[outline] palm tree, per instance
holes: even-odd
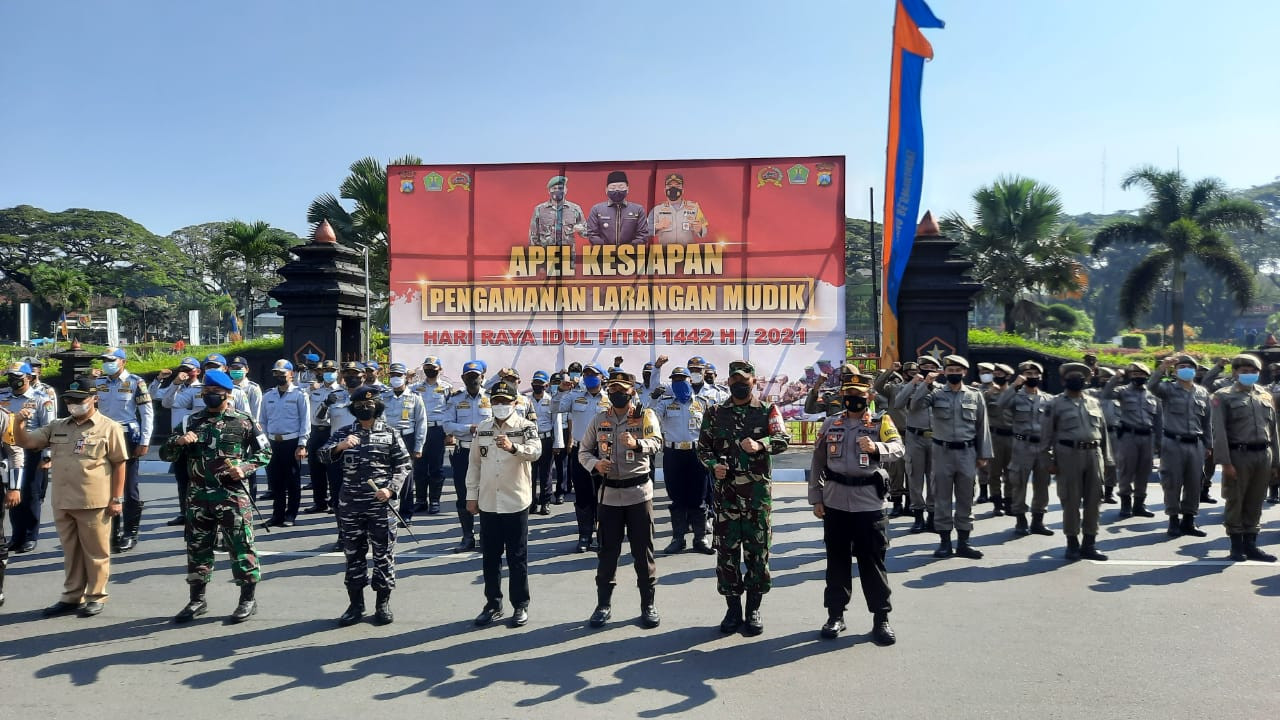
[[[88,306],[92,296],[92,289],[85,274],[79,268],[40,263],[31,272],[36,298],[40,298],[49,309],[54,310],[80,309]]]
[[[1181,351],[1185,345],[1184,320],[1185,262],[1192,257],[1223,281],[1238,308],[1247,308],[1254,296],[1253,271],[1239,256],[1234,246],[1222,233],[1227,229],[1238,228],[1261,232],[1265,214],[1254,202],[1228,197],[1223,182],[1215,178],[1202,179],[1190,185],[1180,171],[1162,171],[1150,165],[1132,170],[1120,183],[1123,189],[1139,186],[1146,190],[1151,200],[1135,219],[1122,219],[1108,225],[1098,232],[1093,242],[1093,255],[1115,243],[1140,243],[1154,247],[1130,272],[1121,287],[1120,308],[1127,322],[1132,325],[1138,317],[1151,309],[1154,295],[1167,272],[1171,277],[1172,324],[1174,329],[1174,349]]]
[[[1084,277],[1076,258],[1086,252],[1087,244],[1074,226],[1062,223],[1063,211],[1059,192],[1053,187],[1025,177],[1015,175],[999,177],[991,186],[979,188],[972,196],[975,221],[971,223],[958,213],[952,213],[943,219],[940,229],[960,241],[959,252],[973,264],[972,275],[985,286],[982,293],[1002,306],[1005,331],[1014,332],[1018,304],[1024,293],[1064,294],[1081,291]]]
[[[245,313],[246,324],[251,323],[248,314],[251,308],[255,279],[261,284],[270,279],[270,274],[288,259],[290,247],[298,243],[299,239],[290,233],[272,227],[264,221],[249,223],[233,219],[216,235],[212,244],[212,255],[216,266],[221,266],[226,271],[229,266],[243,269],[243,296],[240,303]]]

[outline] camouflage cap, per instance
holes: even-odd
[[[734,360],[729,365],[729,376],[741,375],[745,377],[754,377],[755,373],[755,368],[750,362],[743,360]]]

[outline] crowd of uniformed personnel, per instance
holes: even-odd
[[[153,440],[172,464],[182,512],[168,524],[184,526],[191,599],[174,620],[184,623],[207,611],[205,596],[215,547],[229,551],[242,599],[231,619],[242,621],[257,610],[253,590],[259,578],[253,530],[257,499],[272,502],[265,526],[291,527],[301,510],[304,464],[314,502],[304,512],[335,514],[350,603],[339,622],[350,625],[364,616],[364,587],[375,588],[377,622],[390,623],[396,535],[417,513],[440,514],[446,452],[452,469],[460,540],[454,552],[483,552],[486,602],[475,624],[487,625],[504,615],[500,560],[506,555],[514,626],[528,621],[527,520],[572,496],[577,529],[573,552],[598,552],[597,605],[588,623],[596,628],[609,622],[622,539],[630,538],[643,626],[657,627],[653,507],[655,455],[661,452],[672,533],[664,555],[691,549],[716,557],[717,589],[728,601],[722,631],[762,632],[761,602],[770,587],[771,461],[790,442],[779,409],[757,395],[755,369],[746,361],[731,362],[725,384],[718,384],[715,366],[697,355],[667,372],[667,356],[645,365],[639,378],[623,370],[621,356],[609,368],[576,362],[557,372],[534,371],[524,392],[518,370],[467,361],[458,387],[443,378],[440,359],[428,355],[418,369],[391,362],[384,385],[378,363],[322,361],[311,355],[297,371],[287,359],[274,363],[267,389],[249,378],[246,358],[190,357],[149,384],[128,370],[125,350],[110,348],[95,383],[98,410],[123,427],[128,459],[123,507],[112,523],[111,550],[125,553],[137,544],[142,507],[136,464]],[[1101,505],[1120,503],[1120,517],[1152,517],[1146,497],[1157,457],[1169,536],[1205,536],[1195,523],[1216,465],[1221,465],[1231,559],[1275,561],[1256,545],[1262,503],[1276,501],[1280,455],[1273,393],[1259,385],[1260,358],[1243,353],[1208,369],[1186,354],[1168,357],[1155,371],[1137,362],[1118,372],[1087,362],[1060,366],[1061,395],[1045,392],[1045,368],[1031,360],[1016,367],[981,362],[973,378],[968,359],[954,355],[892,365],[873,379],[849,364],[808,393],[805,411],[827,415],[817,434],[809,476],[809,500],[824,526],[827,561],[825,637],[843,632],[855,559],[877,642],[893,643],[885,563],[889,517],[912,516],[911,533],[937,533],[936,557],[983,557],[969,542],[978,505],[991,502],[993,517],[1010,516],[1015,535],[1054,535],[1044,522],[1052,481],[1064,510],[1065,558],[1106,560],[1096,547]],[[14,534],[5,551],[34,550],[45,457],[1,443]],[[9,389],[0,402],[32,431],[52,420],[57,404],[30,361],[8,367]],[[172,411],[170,431],[154,428],[153,397]],[[266,474],[267,493],[257,493],[258,471]]]

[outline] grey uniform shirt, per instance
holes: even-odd
[[[941,385],[930,386],[921,382],[911,395],[910,409],[928,408],[931,416],[931,428],[934,441],[959,442],[973,441],[979,458],[991,458],[993,454],[986,414],[986,401],[980,391],[961,385],[956,389]]]
[[[1117,420],[1119,426],[1127,429],[1150,430],[1155,429],[1159,420],[1159,399],[1152,393],[1143,388],[1135,388],[1130,384],[1125,387],[1119,387],[1120,376],[1116,375],[1105,385],[1100,394],[1100,401],[1115,401],[1119,408]]]
[[[1015,436],[1022,435],[1030,442],[1032,438],[1038,438],[1043,441],[1044,426],[1050,404],[1054,396],[1038,389],[1035,393],[1030,393],[1023,387],[1016,388],[1011,383],[999,396],[998,404],[1010,412],[1012,419],[1011,428]]]
[[[620,480],[649,475],[652,458],[662,447],[662,436],[658,421],[652,410],[644,409],[637,414],[628,409],[621,417],[611,408],[595,415],[585,428],[580,444],[578,460],[588,472],[594,471],[598,462],[603,459],[611,460],[613,466],[605,476],[610,479]],[[627,506],[651,500],[653,496],[653,482],[646,477],[645,482],[637,486],[624,488],[604,487],[601,503],[612,506]],[[636,448],[626,448],[622,438],[627,431],[636,439]]]
[[[1159,375],[1154,375],[1148,380],[1147,387],[1150,393],[1160,398],[1161,402],[1163,431],[1180,436],[1204,435],[1207,448],[1213,446],[1213,426],[1210,413],[1210,394],[1204,387],[1193,383],[1188,387],[1177,381],[1167,382],[1161,380]]]
[[[123,372],[118,376],[103,376],[95,379],[95,389],[97,393],[99,411],[124,426],[126,439],[138,438],[138,444],[147,445],[154,429],[154,407],[145,381],[140,377],[131,373]]]
[[[1099,442],[1105,465],[1114,465],[1107,435],[1107,427],[1104,413],[1097,399],[1086,393],[1074,398],[1065,393],[1054,398],[1050,404],[1045,435],[1047,440],[1056,453],[1058,441],[1087,442]]]
[[[892,400],[892,408],[906,409],[906,423],[909,428],[927,431],[931,426],[931,409],[929,404],[916,404],[911,402],[917,391],[930,385],[922,381],[918,383],[905,383],[902,388],[898,390]],[[934,383],[933,387],[941,387]]]
[[[1270,393],[1260,387],[1242,388],[1234,384],[1214,392],[1211,397],[1214,453],[1219,462],[1230,461],[1230,445],[1240,443],[1267,444],[1271,447],[1272,467],[1280,467],[1280,440],[1277,436],[1277,421],[1274,403]]]
[[[906,448],[888,415],[866,413],[860,416],[853,416],[846,412],[825,419],[815,439],[808,484],[808,499],[811,504],[821,503],[828,508],[849,512],[864,512],[882,510],[883,502],[874,485],[846,485],[826,478],[824,470],[851,477],[867,477],[883,466],[903,457]],[[871,437],[875,445],[875,453],[864,453],[859,446],[859,437]],[[868,463],[863,466],[861,459],[865,455]]]

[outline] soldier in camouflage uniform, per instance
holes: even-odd
[[[375,614],[379,624],[390,624],[394,618],[389,602],[391,592],[395,585],[394,556],[397,523],[390,510],[389,501],[397,496],[410,474],[412,463],[402,435],[382,418],[386,408],[379,389],[365,385],[350,393],[350,408],[357,422],[333,430],[330,440],[319,449],[322,462],[340,467],[342,475],[337,501],[337,518],[340,538],[346,558],[346,586],[351,604],[339,619],[339,625],[348,626],[359,621],[365,611],[364,588],[370,583],[366,555],[372,545],[373,564],[372,585],[376,594]]]
[[[786,451],[790,439],[778,408],[754,396],[755,370],[749,362],[735,361],[729,365],[730,399],[711,408],[704,416],[698,442],[698,458],[713,474],[718,591],[727,599],[728,610],[720,626],[722,633],[733,633],[744,623],[741,593],[747,590],[746,635],[757,635],[764,630],[759,610],[763,595],[771,588],[768,559],[771,536],[771,456]],[[745,583],[740,567],[746,561]]]
[[[229,620],[241,623],[256,612],[255,589],[260,576],[252,528],[252,501],[246,481],[247,475],[267,463],[270,457],[270,447],[256,422],[246,414],[231,407],[232,379],[224,372],[212,369],[206,375],[201,394],[204,408],[184,419],[160,449],[161,460],[184,464],[188,474],[185,533],[190,601],[174,619],[181,624],[207,612],[205,591],[213,571],[215,538],[220,528],[229,545],[232,571],[240,590],[239,604]]]

